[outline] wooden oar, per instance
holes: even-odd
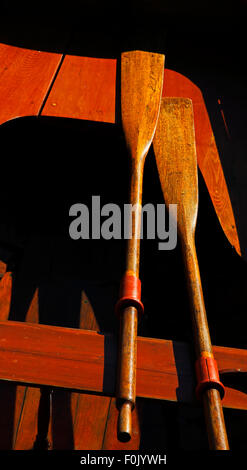
[[[166,205],[177,204],[177,225],[183,252],[190,298],[195,349],[197,359],[196,363],[197,377],[197,396],[203,399],[210,449],[225,450],[229,449],[222,408],[221,397],[225,390],[219,379],[217,365],[214,359],[203,296],[195,244],[195,231],[198,207],[198,189],[196,152],[192,103],[190,99],[176,98],[163,98],[161,106],[159,119],[153,143],[155,156],[162,189]]]
[[[229,242],[235,249],[238,254],[241,254],[240,243],[237,231],[235,217],[224,174],[217,146],[207,110],[201,90],[190,80],[186,77],[174,71],[166,69],[164,77],[165,87],[164,85],[163,96],[168,97],[173,97],[190,98],[193,104],[197,158],[198,166],[204,179],[215,211],[222,228]]]
[[[158,120],[163,82],[164,66],[164,55],[150,53],[142,51],[132,51],[121,54],[121,113],[123,130],[131,163],[130,196],[130,202],[135,208],[132,214],[132,220],[127,247],[126,270],[121,283],[120,296],[116,309],[120,316],[119,357],[117,395],[120,410],[118,424],[118,434],[120,439],[127,441],[131,438],[131,412],[135,405],[136,385],[136,343],[138,315],[143,312],[143,306],[141,302],[141,286],[139,278],[139,267],[142,191],[143,173],[145,158],[152,142]]]

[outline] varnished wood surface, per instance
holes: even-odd
[[[163,96],[170,97],[175,97],[188,98],[192,100],[193,106],[195,132],[197,156],[197,162],[206,184],[217,215],[223,230],[230,243],[234,247],[238,254],[240,254],[240,248],[234,215],[219,155],[211,125],[202,94],[199,88],[187,78],[177,72],[170,70],[165,70]]]
[[[112,59],[102,59],[71,56],[66,56],[60,70],[42,113],[44,115],[77,119],[92,120],[96,121],[114,123],[115,121],[115,104],[116,82],[116,60]]]
[[[0,44],[0,99],[1,103],[0,114],[0,124],[14,118],[32,115],[38,115],[45,98],[62,58],[61,54],[41,52]]]
[[[114,336],[98,334],[97,332],[17,322],[0,322],[1,337],[0,348],[1,352],[0,367],[0,375],[2,380],[15,381],[26,383],[81,390],[89,390],[109,396],[114,395],[115,391],[116,342]],[[194,367],[189,346],[184,343],[142,337],[138,337],[137,374],[137,396],[142,397],[184,402],[188,403],[195,402],[194,387]],[[235,371],[240,374],[247,373],[247,351],[242,349],[213,346],[213,350],[218,363],[220,372]],[[226,387],[226,394],[223,400],[223,407],[241,409],[247,409],[247,397],[244,391]],[[84,394],[80,396],[83,404]],[[89,402],[86,397],[87,407]]]
[[[51,387],[36,388],[31,386],[10,384],[9,382],[1,383],[2,409],[0,423],[1,449],[30,450],[34,445],[38,448],[61,449],[93,449],[97,450],[111,448],[124,448],[124,444],[118,441],[116,424],[118,412],[115,398],[101,395],[97,396],[85,393],[81,394],[64,390],[51,392]],[[7,320],[9,316],[12,285],[12,273],[5,273],[0,285],[0,309],[1,321]],[[81,316],[80,325],[85,329],[95,330],[99,329],[91,304],[84,291],[81,300]],[[134,450],[138,448],[140,440],[139,411],[137,407],[133,412],[133,438],[126,448]],[[36,290],[27,313],[27,321],[32,322],[38,322],[39,316],[39,310],[38,291]],[[2,271],[6,270],[6,265],[2,262]],[[14,419],[12,425],[10,419],[12,414]],[[9,434],[3,430],[10,430]],[[55,327],[55,336],[57,335]],[[5,407],[8,402],[9,406]]]
[[[128,154],[131,162],[130,169],[130,190],[129,203],[137,209],[132,212],[132,226],[127,241],[126,264],[125,274],[139,277],[140,253],[141,213],[143,178],[144,163],[154,135],[158,119],[162,93],[164,69],[164,55],[140,51],[130,51],[121,54],[121,114],[123,130]],[[135,304],[131,304],[121,310],[120,315],[119,353],[118,372],[117,397],[120,402],[119,425],[119,434],[125,441],[130,439],[132,433],[131,412],[135,405],[136,387],[136,344],[138,313]]]
[[[213,358],[213,353],[204,300],[195,243],[195,232],[198,208],[198,182],[196,148],[192,100],[182,98],[162,98],[159,120],[154,139],[154,151],[162,190],[166,205],[177,204],[177,225],[179,233],[184,257],[186,274],[191,307],[191,314],[196,358],[207,357]],[[206,389],[202,395],[203,399],[210,449],[215,450],[229,450],[229,445],[219,391],[215,386],[213,392]]]

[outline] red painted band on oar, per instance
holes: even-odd
[[[137,276],[126,273],[123,277],[121,281],[120,288],[120,297],[116,305],[115,310],[116,314],[119,315],[123,309],[129,306],[135,307],[138,311],[139,315],[144,313],[144,307],[141,301],[141,281]]]
[[[220,381],[217,363],[213,357],[206,357],[202,355],[197,360],[195,365],[196,369],[197,382],[196,391],[197,400],[201,400],[204,390],[211,388],[216,388],[220,393],[222,400],[225,394],[225,390],[224,386]]]

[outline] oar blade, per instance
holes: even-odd
[[[162,190],[166,205],[177,204],[177,215],[178,229],[189,229],[193,233],[196,222],[198,206],[198,188],[197,165],[193,112],[192,100],[184,98],[163,98],[161,104],[160,113],[155,135],[153,142],[155,156]]]
[[[129,52],[124,52],[121,57],[121,106],[122,124],[127,145],[130,154],[132,158],[137,159],[145,158],[152,141],[156,128],[159,112],[163,85],[164,65],[164,55],[142,51],[131,51]]]

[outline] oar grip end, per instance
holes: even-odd
[[[131,439],[132,429],[132,403],[128,401],[125,401],[121,406],[118,419],[118,436],[119,440],[123,442],[127,442]]]

